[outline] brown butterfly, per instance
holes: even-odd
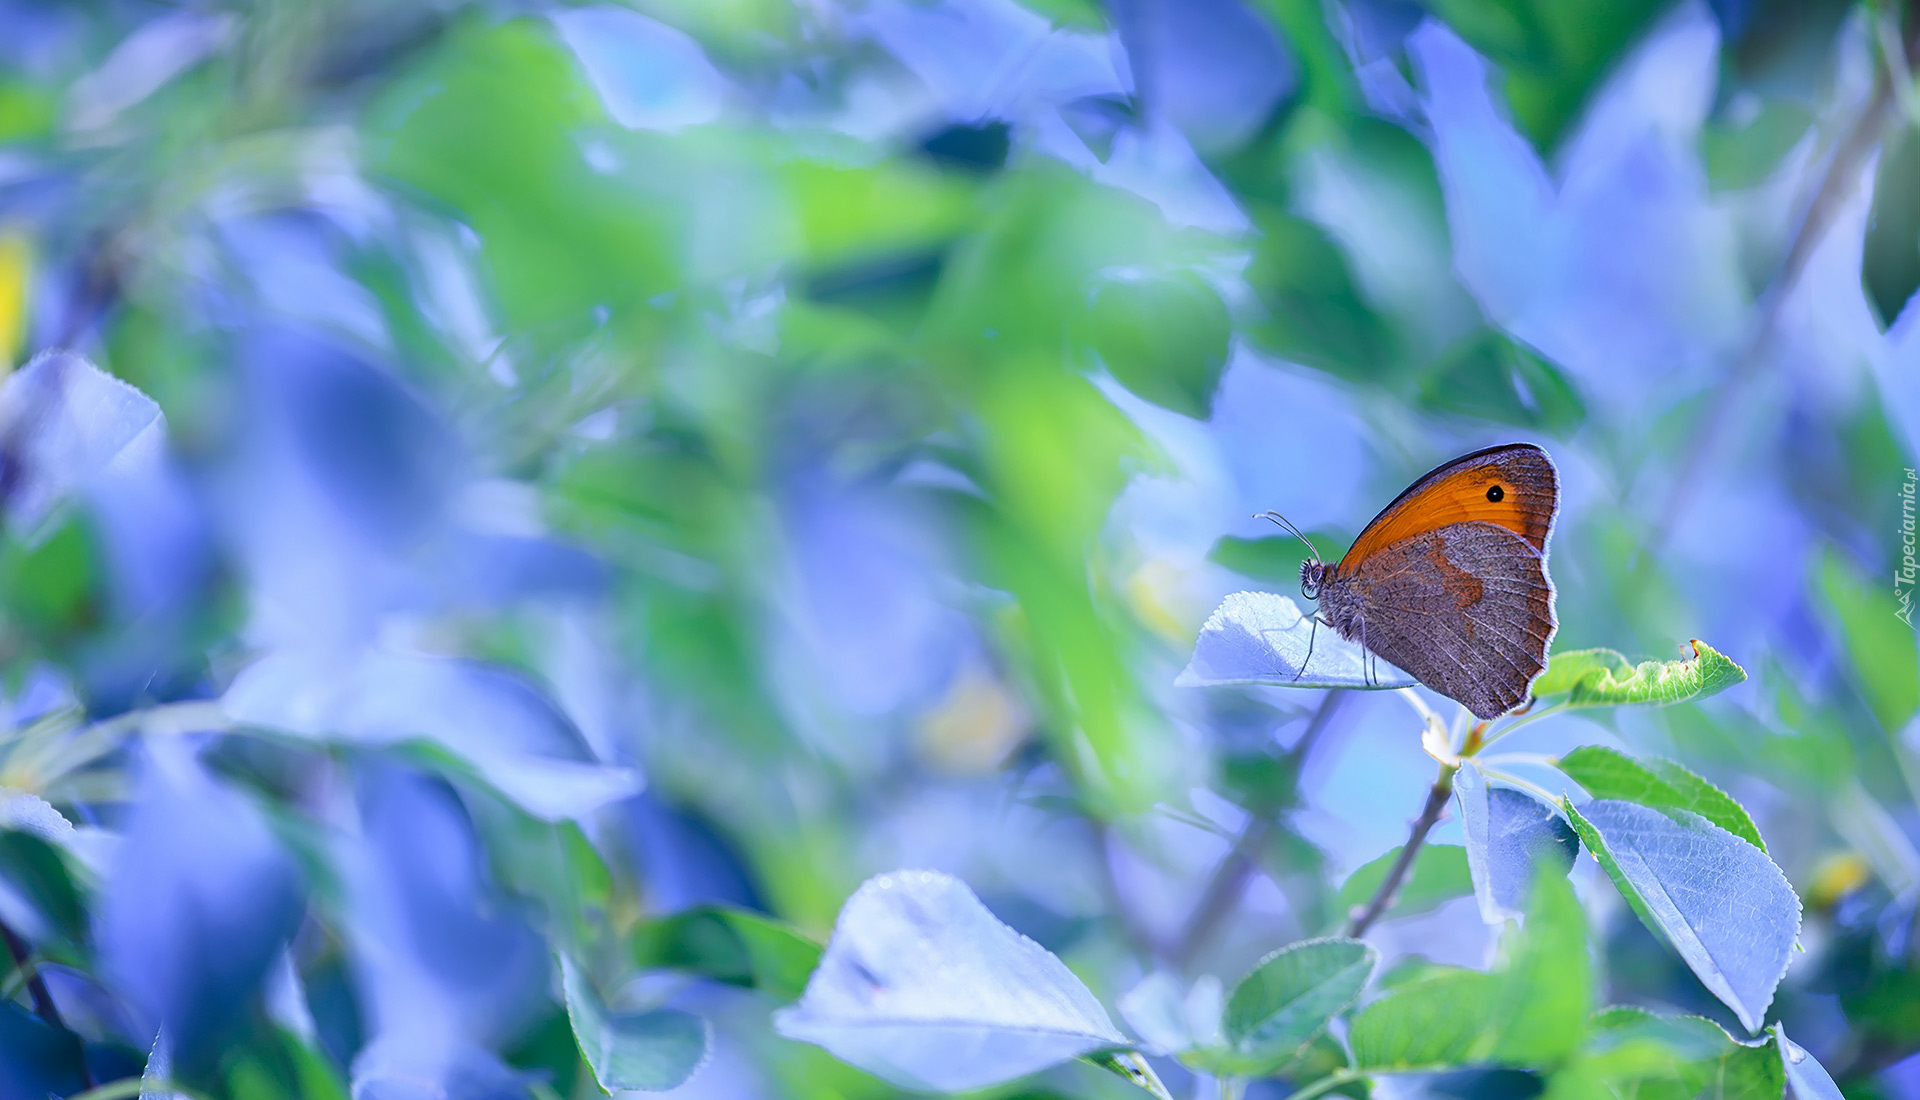
[[[1302,595],[1321,604],[1315,619],[1463,705],[1483,721],[1505,713],[1526,701],[1532,681],[1542,671],[1556,626],[1555,592],[1546,568],[1547,547],[1559,503],[1557,472],[1546,452],[1532,444],[1511,444],[1478,451],[1447,462],[1417,480],[1369,523],[1338,565],[1329,566],[1316,555],[1301,565]]]

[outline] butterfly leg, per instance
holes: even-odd
[[[1369,664],[1372,654],[1370,650],[1366,648],[1366,625],[1363,618],[1360,623],[1363,681],[1368,686],[1374,686],[1374,681]]]
[[[1309,617],[1313,624],[1310,630],[1309,648],[1300,668],[1292,679],[1297,682],[1310,664],[1319,621],[1318,613]]]

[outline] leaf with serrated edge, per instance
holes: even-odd
[[[1290,598],[1263,592],[1238,592],[1227,596],[1201,629],[1190,663],[1174,682],[1182,686],[1253,684],[1289,687],[1401,688],[1413,686],[1414,680],[1384,661],[1375,662],[1360,648],[1328,628],[1314,626]]]
[[[1675,762],[1658,758],[1643,762],[1611,748],[1600,746],[1581,746],[1561,757],[1557,767],[1595,798],[1628,801],[1658,808],[1677,808],[1697,813],[1765,851],[1766,847],[1752,819],[1737,801],[1703,778]]]
[[[1352,939],[1328,939],[1297,942],[1267,956],[1237,985],[1228,999],[1224,1019],[1224,1036],[1236,1055],[1250,1063],[1245,1075],[1261,1075],[1294,1058],[1359,996],[1376,964],[1378,956],[1370,946]]]
[[[1734,1011],[1749,1031],[1757,1031],[1785,970],[1799,930],[1800,902],[1778,867],[1759,849],[1700,816],[1683,810],[1659,810],[1624,801],[1596,799],[1579,808],[1563,799],[1563,805],[1578,834],[1643,922],[1674,947],[1704,985]]]
[[[1636,704],[1665,705],[1703,698],[1744,681],[1747,675],[1737,663],[1698,639],[1689,641],[1694,655],[1690,659],[1668,661],[1650,660],[1634,665],[1616,651],[1603,648],[1555,653],[1531,688],[1537,699],[1565,696],[1562,704],[1571,708]]]
[[[1438,1071],[1466,1064],[1485,1029],[1488,1012],[1497,994],[1495,976],[1477,971],[1447,969],[1397,989],[1362,1009],[1349,1029],[1349,1042],[1356,1066],[1364,1072],[1385,1071],[1399,1072]]]

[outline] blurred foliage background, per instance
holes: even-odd
[[[1154,968],[1231,978],[1276,945],[1328,929],[1345,875],[1400,842],[1432,769],[1398,700],[1352,692],[1307,734],[1317,692],[1173,688],[1201,621],[1227,591],[1293,588],[1303,549],[1251,515],[1277,507],[1333,555],[1414,475],[1466,449],[1525,438],[1561,466],[1565,504],[1551,553],[1564,645],[1670,658],[1697,636],[1744,664],[1752,679],[1702,706],[1536,724],[1513,747],[1545,754],[1593,741],[1681,759],[1746,802],[1809,911],[1776,1013],[1855,1098],[1920,1099],[1920,657],[1900,609],[1903,503],[1920,437],[1920,105],[1913,6],[1821,0],[637,0],[629,5],[435,0],[265,0],[261,3],[0,2],[0,361],[18,366],[0,402],[1,911],[15,959],[0,1016],[0,1096],[42,1097],[140,1073],[163,1023],[180,1080],[227,1097],[593,1095],[569,1031],[553,953],[577,959],[616,1006],[678,1005],[711,1021],[711,1055],[680,1092],[695,1097],[883,1097],[891,1088],[768,1028],[782,986],[659,948],[672,916],[715,903],[771,913],[819,939],[862,878],[900,866],[953,871],[1013,925],[1063,956],[1108,1004]],[[1599,924],[1606,1000],[1726,1014],[1582,864],[1575,881]],[[1378,927],[1386,957],[1483,965],[1490,937],[1468,898]],[[1125,1096],[1125,1082],[1074,1065],[1003,1093]],[[1394,1084],[1409,1095],[1526,1096],[1498,1073]]]

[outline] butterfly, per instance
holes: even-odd
[[[1547,548],[1559,505],[1557,470],[1544,450],[1531,444],[1509,444],[1474,452],[1443,464],[1417,480],[1374,518],[1337,565],[1327,565],[1316,553],[1301,565],[1302,594],[1320,605],[1314,618],[1487,721],[1526,701],[1531,683],[1542,670],[1556,628],[1555,591],[1547,571]]]

